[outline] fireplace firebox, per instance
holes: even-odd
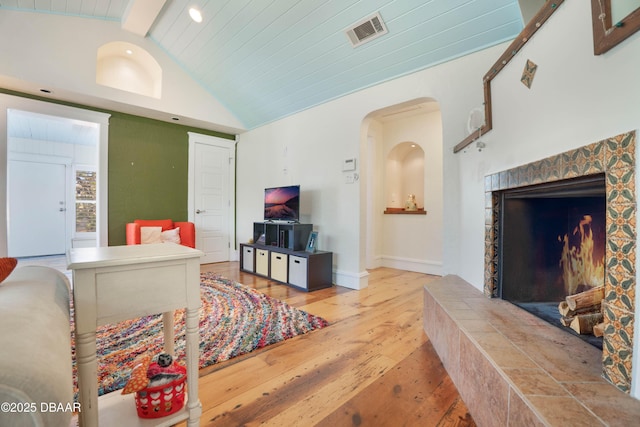
[[[498,296],[545,320],[578,336],[602,350],[602,338],[594,336],[592,332],[579,331],[571,328],[575,315],[567,309],[566,316],[562,315],[560,305],[565,302],[567,296],[577,295],[589,290],[602,288],[604,284],[604,266],[606,235],[606,189],[604,173],[589,176],[506,190],[500,193],[501,214],[498,283]],[[599,317],[590,317],[601,321],[600,309],[594,303],[591,312],[598,313]]]

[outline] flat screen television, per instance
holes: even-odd
[[[265,189],[264,204],[264,220],[269,221],[291,221],[296,222],[299,220],[300,208],[300,185],[267,188]]]

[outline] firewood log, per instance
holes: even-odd
[[[558,306],[558,310],[561,316],[564,317],[568,316],[571,311],[568,306],[568,304],[566,300],[564,300],[560,302]]]
[[[595,304],[591,306],[580,308],[576,310],[572,310],[570,309],[566,300],[563,301],[558,304],[558,310],[562,319],[563,317],[569,323],[576,315],[593,313],[602,312],[602,308],[601,303]]]
[[[570,328],[577,332],[579,334],[592,334],[594,326],[603,321],[603,317],[602,313],[598,312],[596,313],[584,314],[576,315],[574,319],[570,322]]]
[[[593,333],[595,337],[602,337],[604,334],[604,330],[605,326],[604,322],[600,322],[602,323],[599,323],[593,327]]]
[[[562,325],[566,327],[570,327],[571,322],[575,319],[575,316],[561,316],[560,321]]]
[[[569,309],[575,311],[579,309],[596,305],[599,305],[604,298],[604,286],[599,286],[577,294],[571,295],[566,297],[566,301]]]

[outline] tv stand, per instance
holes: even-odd
[[[288,223],[274,223],[268,222],[254,222],[253,244],[240,244],[241,255],[240,262],[240,270],[246,272],[265,277],[272,280],[307,291],[311,291],[332,286],[332,252],[318,251],[312,253],[304,251],[309,235],[313,228],[312,224]]]
[[[304,250],[309,236],[313,228],[312,224],[277,222],[266,221],[264,222],[254,222],[253,237],[253,242],[260,243],[266,246],[274,246],[291,250],[296,251]],[[262,236],[264,236],[264,241],[262,241]]]

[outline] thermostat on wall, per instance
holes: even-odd
[[[350,159],[345,159],[343,163],[343,171],[352,171],[356,170],[356,159],[354,158],[348,158]]]

